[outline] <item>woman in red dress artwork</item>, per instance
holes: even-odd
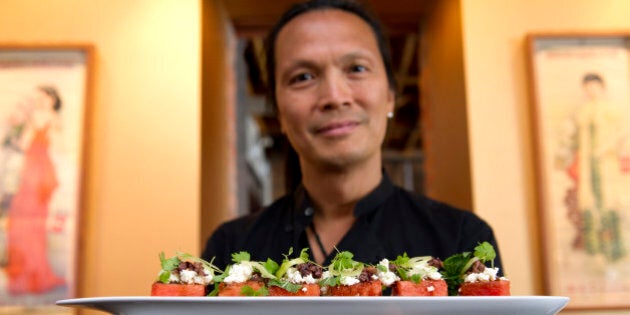
[[[65,280],[54,273],[48,258],[48,245],[46,224],[49,210],[49,202],[53,193],[58,185],[55,169],[49,154],[50,134],[55,125],[57,114],[61,107],[61,101],[55,89],[51,87],[40,87],[37,91],[37,96],[28,124],[21,137],[20,144],[24,151],[24,163],[19,187],[11,202],[7,224],[7,231],[8,263],[5,270],[8,280],[8,290],[10,294],[36,294],[48,291],[65,284]]]

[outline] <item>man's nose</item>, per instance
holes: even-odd
[[[320,109],[325,110],[337,109],[342,106],[346,106],[350,104],[352,100],[351,88],[348,79],[343,74],[338,71],[330,71],[323,79],[319,89],[319,102],[318,102]]]

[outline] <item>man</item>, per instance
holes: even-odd
[[[351,2],[330,0],[316,0],[295,6],[284,14],[268,36],[267,47],[270,100],[275,103],[282,129],[299,157],[301,180],[299,186],[258,214],[233,220],[219,227],[209,240],[202,256],[206,259],[215,258],[214,263],[221,268],[229,264],[231,253],[242,250],[250,252],[254,260],[274,259],[279,262],[292,246],[296,251],[309,246],[312,259],[326,266],[339,249],[354,252],[356,260],[374,264],[384,258],[394,259],[405,252],[410,256],[430,255],[443,259],[453,254],[472,250],[479,242],[486,241],[496,244],[491,228],[475,215],[406,191],[393,185],[382,169],[381,147],[386,131],[387,121],[394,109],[395,82],[386,44],[379,24],[359,6]],[[501,265],[500,257],[494,263]]]

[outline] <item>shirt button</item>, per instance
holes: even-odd
[[[312,216],[314,212],[314,209],[311,207],[307,207],[304,212],[304,215],[308,216]]]

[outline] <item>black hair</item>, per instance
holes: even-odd
[[[53,107],[54,111],[58,112],[61,108],[62,104],[61,99],[58,93],[56,88],[51,86],[39,86],[38,88],[43,92],[54,100],[54,104]]]
[[[380,52],[385,69],[390,89],[396,91],[396,79],[394,74],[389,46],[383,28],[377,18],[373,15],[363,6],[356,1],[348,0],[312,0],[295,4],[285,12],[271,29],[265,41],[266,68],[267,78],[267,99],[274,109],[277,109],[276,96],[275,88],[276,88],[275,68],[276,64],[275,59],[275,45],[279,32],[283,29],[286,24],[298,16],[312,11],[319,10],[333,9],[340,10],[356,15],[369,25],[373,32]]]

